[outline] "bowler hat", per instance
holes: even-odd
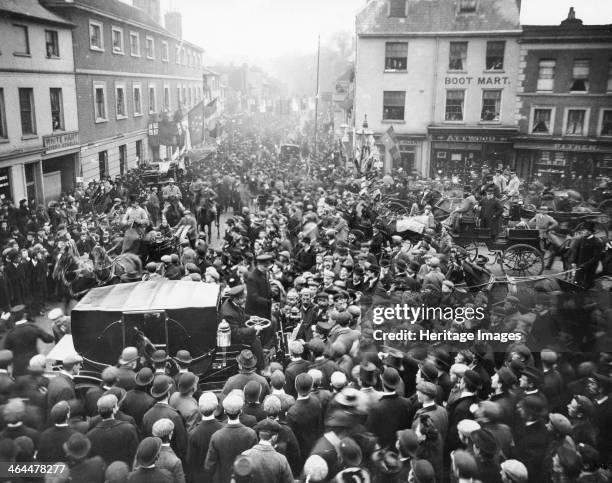
[[[135,383],[137,386],[142,387],[149,385],[154,379],[154,375],[151,369],[147,367],[143,367],[134,377]]]
[[[88,437],[81,433],[75,432],[63,445],[63,449],[67,457],[77,460],[80,460],[84,458],[88,455],[91,448],[91,442]]]
[[[159,398],[165,396],[169,392],[171,388],[171,384],[172,380],[167,376],[162,374],[155,377],[153,384],[150,391],[152,396],[155,398]]]
[[[154,464],[161,449],[162,441],[159,437],[147,437],[140,442],[136,454],[136,464],[140,467],[148,467]]]

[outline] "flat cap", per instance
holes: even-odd
[[[0,363],[5,364],[10,364],[13,360],[13,353],[11,350],[5,349],[4,350],[0,350]]]
[[[199,410],[203,413],[208,413],[213,412],[217,409],[218,405],[218,399],[215,393],[210,391],[202,393],[198,401]]]
[[[266,418],[257,424],[257,428],[258,432],[263,431],[269,432],[273,434],[277,434],[281,432],[281,427],[279,423],[272,419]]]
[[[473,455],[468,452],[464,450],[456,450],[451,456],[453,463],[459,474],[458,476],[461,478],[473,478],[477,477],[478,473],[478,466],[475,459]]]
[[[481,428],[480,424],[474,420],[468,419],[464,419],[458,422],[457,429],[458,433],[468,437],[472,432],[477,430]]]
[[[64,422],[70,412],[70,407],[67,401],[58,401],[52,408],[50,412],[50,421],[55,424]]]
[[[271,262],[274,258],[271,254],[267,253],[264,253],[257,256],[256,259],[257,262]]]
[[[106,394],[108,395],[104,395],[98,399],[97,404],[98,411],[112,409],[116,407],[118,403],[118,400],[116,396],[111,394]]]
[[[228,289],[226,293],[227,293],[228,296],[235,297],[239,296],[243,294],[247,286],[243,285],[238,285]]]
[[[438,386],[431,382],[425,381],[421,381],[416,385],[416,390],[430,397],[435,398],[438,394]]]
[[[152,427],[152,435],[156,437],[163,438],[169,435],[174,429],[174,424],[171,419],[166,418],[161,418],[154,423]]]
[[[520,461],[513,459],[503,461],[500,466],[502,472],[514,483],[526,483],[528,480],[528,471],[524,464]]]
[[[223,401],[222,406],[226,413],[235,414],[240,411],[244,404],[244,399],[235,394],[228,394]]]
[[[549,420],[553,428],[559,433],[565,436],[572,434],[572,425],[568,418],[561,414],[557,413],[549,413]]]

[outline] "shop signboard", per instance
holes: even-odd
[[[74,131],[72,132],[65,132],[44,136],[43,137],[43,146],[45,150],[45,154],[64,150],[79,145],[79,131]]]

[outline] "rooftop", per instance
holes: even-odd
[[[158,23],[143,10],[132,6],[118,0],[73,0],[69,1],[65,0],[42,0],[47,7],[81,8],[98,13],[102,15],[107,15],[116,18],[121,21],[144,27],[180,41],[200,51],[205,51],[201,47],[177,37]]]
[[[71,23],[59,16],[43,7],[37,0],[2,0],[0,3],[0,11],[11,16],[17,17],[34,21],[42,21],[57,24],[64,25],[68,27],[73,27]]]
[[[363,36],[419,34],[428,35],[439,33],[451,33],[505,31],[520,31],[519,9],[516,0],[477,0],[475,13],[459,13],[459,0],[406,0],[406,16],[400,17],[389,17],[389,2],[398,0],[370,0],[364,8],[357,14],[356,23],[357,35]]]

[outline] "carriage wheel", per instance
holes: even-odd
[[[607,216],[608,222],[612,219],[612,199],[607,199],[600,203],[598,207],[598,210],[602,212]]]
[[[595,228],[594,235],[605,243],[607,242],[609,233],[607,225],[596,220],[595,224]],[[580,231],[586,222],[582,222],[575,226],[575,232]]]
[[[542,274],[544,267],[544,261],[542,253],[537,249],[532,246],[524,244],[517,244],[511,246],[503,252],[501,263],[503,272],[507,275],[514,276],[534,276]]]
[[[477,259],[479,251],[478,249],[478,245],[474,242],[469,242],[467,243],[459,245],[466,251],[468,261],[473,262],[474,262],[474,264]]]
[[[402,204],[398,202],[391,202],[386,205],[387,208],[393,215],[401,217],[402,216],[408,216],[410,211],[408,208],[407,208]]]

